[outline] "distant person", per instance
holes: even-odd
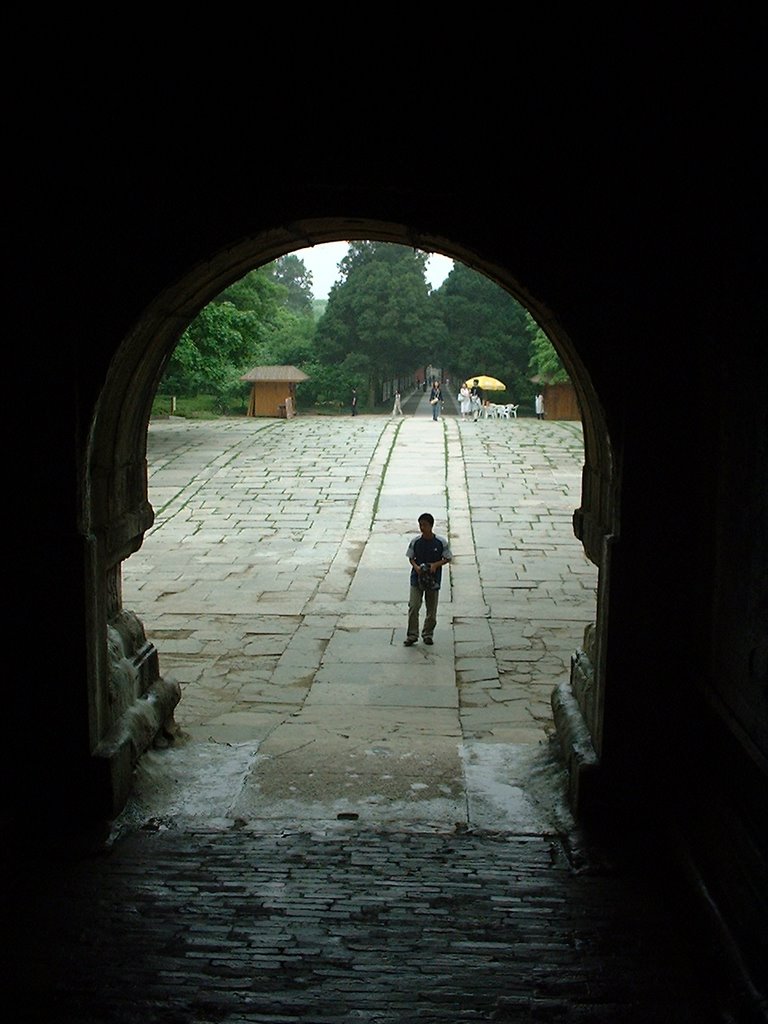
[[[462,421],[465,420],[471,414],[471,398],[469,389],[465,383],[461,386],[458,397]]]
[[[351,404],[351,416],[357,416],[358,401],[357,392],[355,388],[352,389]]]
[[[434,517],[427,511],[418,517],[420,535],[411,540],[406,553],[411,566],[407,632],[404,646],[412,646],[419,639],[419,623],[422,600],[427,608],[421,634],[424,644],[433,645],[433,636],[437,620],[437,612],[442,573],[442,567],[451,561],[452,555],[447,538],[433,534]]]
[[[394,400],[392,415],[403,415],[401,404],[401,394],[398,388],[395,393]]]
[[[430,394],[430,402],[432,409],[432,417],[434,421],[438,420],[442,406],[443,399],[439,382],[434,382]]]
[[[473,384],[470,390],[470,396],[473,421],[477,421],[481,412],[483,401],[483,392],[479,385],[479,380],[475,378]]]
[[[538,393],[535,398],[535,410],[536,416],[539,420],[543,420],[544,416],[544,404],[543,395],[540,393]]]

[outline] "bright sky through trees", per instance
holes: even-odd
[[[348,252],[348,242],[323,243],[311,248],[296,251],[295,255],[303,261],[308,271],[312,273],[314,298],[319,300],[327,299],[330,289],[338,277],[338,264]],[[432,288],[438,288],[453,267],[453,260],[438,254],[432,254],[427,261],[427,279]]]

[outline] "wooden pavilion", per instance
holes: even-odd
[[[309,379],[301,370],[289,365],[274,365],[270,366],[255,366],[240,379],[252,384],[247,416],[290,418],[296,414],[296,384]]]

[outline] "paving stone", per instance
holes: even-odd
[[[699,1021],[705,1024],[718,1020],[711,985],[671,909],[654,898],[654,878],[630,871],[594,875],[573,873],[556,836],[433,835],[345,831],[336,835],[296,834],[269,837],[231,829],[221,833],[138,832],[115,845],[109,854],[43,874],[22,921],[12,963],[18,970],[7,998],[24,989],[23,1019],[133,1024],[137,1022],[229,1020],[344,1021],[376,1010],[394,1020],[458,1021],[471,1020]],[[43,947],[31,940],[44,928],[57,939]]]

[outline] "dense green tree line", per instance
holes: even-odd
[[[435,348],[443,343],[444,327],[431,296],[426,277],[426,254],[398,245],[358,241],[350,245],[349,253],[340,265],[341,279],[332,287],[325,313],[317,325],[316,349],[320,362],[336,366],[353,377],[371,407],[376,403],[380,383],[406,376],[410,380],[416,367],[425,365]]]
[[[325,303],[315,303],[312,296],[312,275],[294,253],[244,275],[201,311],[181,337],[160,386],[163,393],[188,396],[203,393],[215,395],[222,409],[243,404],[248,387],[239,378],[254,365],[295,365],[310,377],[299,386],[299,406],[327,405],[331,408],[346,404],[352,388],[356,386],[365,406],[375,408],[385,382],[411,383],[417,370],[428,365],[441,366],[455,381],[481,372],[504,380],[510,400],[528,402],[535,390],[529,378],[537,373],[551,380],[567,379],[557,354],[529,314],[514,298],[481,275],[457,263],[440,288],[432,290],[426,279],[427,253],[389,243],[354,242],[339,266],[340,276]]]
[[[476,374],[487,374],[507,384],[507,395],[517,403],[531,398],[533,386],[529,380],[532,336],[536,326],[529,314],[513,297],[488,279],[460,264],[456,265],[434,297],[446,328],[446,341],[444,351],[445,365],[454,368],[459,379],[464,380]]]

